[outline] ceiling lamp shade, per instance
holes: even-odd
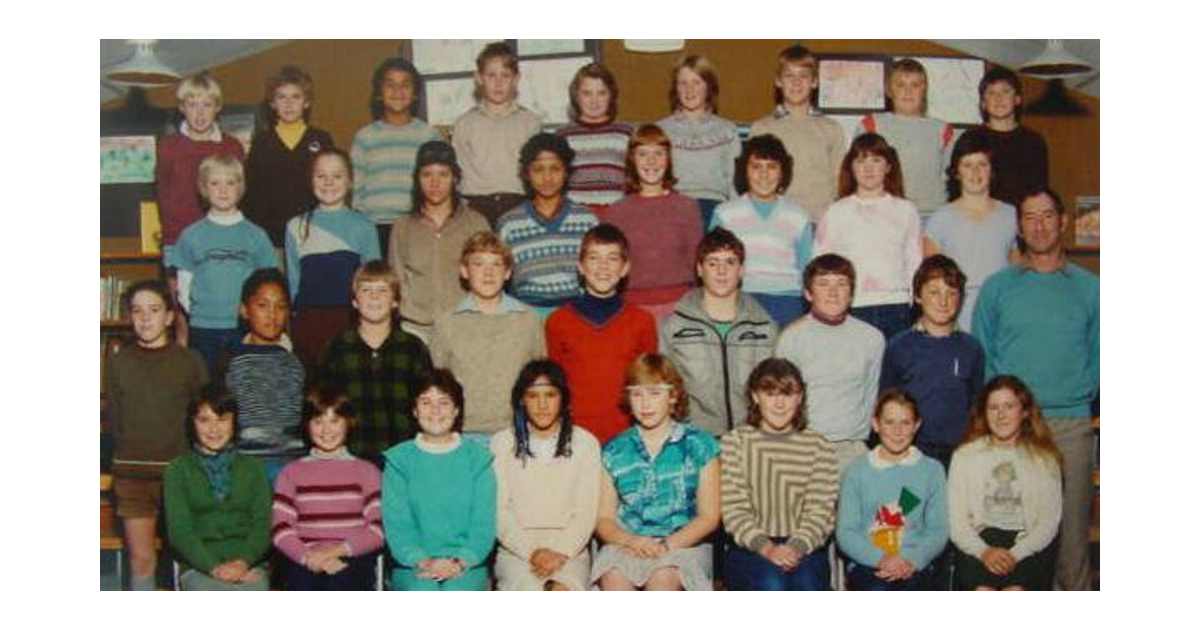
[[[1018,69],[1021,73],[1037,77],[1065,77],[1081,75],[1093,71],[1093,67],[1067,51],[1060,39],[1047,40],[1046,47],[1041,54],[1021,65]]]
[[[157,41],[153,39],[134,40],[127,40],[130,44],[135,46],[135,51],[132,57],[110,69],[106,74],[106,78],[110,81],[121,84],[148,87],[160,86],[172,83],[180,79],[180,75],[173,69],[161,62],[154,54],[154,47]]]
[[[624,45],[625,49],[632,52],[653,53],[672,52],[682,50],[686,40],[682,39],[624,39]]]

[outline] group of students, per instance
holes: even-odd
[[[716,110],[716,75],[704,57],[687,57],[676,67],[670,118],[638,128],[615,122],[617,82],[599,63],[581,68],[571,86],[574,123],[550,135],[515,102],[516,56],[502,43],[481,52],[476,77],[479,105],[458,120],[451,145],[410,113],[421,92],[420,74],[403,58],[384,61],[373,76],[372,124],[359,131],[348,155],[306,124],[313,88],[304,72],[289,66],[268,81],[265,103],[277,123],[257,136],[245,165],[214,123],[221,92],[205,74],[182,82],[179,92],[181,132],[159,146],[160,202],[172,285],[143,282],[126,294],[136,340],[107,361],[116,489],[137,588],[152,585],[159,495],[186,588],[266,588],[266,550],[278,549],[277,573],[289,588],[370,588],[376,553],[388,545],[394,589],[469,589],[533,589],[711,588],[714,558],[731,589],[828,588],[830,535],[835,535],[854,588],[932,588],[953,563],[958,587],[1046,588],[1063,504],[1058,452],[1032,392],[1057,372],[1039,363],[1027,387],[1018,355],[1030,344],[999,310],[1037,296],[984,288],[975,313],[976,288],[1012,258],[1054,254],[1063,223],[1061,201],[1031,176],[1016,188],[1022,214],[994,197],[1004,147],[982,131],[963,134],[945,169],[951,202],[934,214],[924,235],[904,184],[942,161],[888,135],[947,150],[950,129],[923,116],[925,76],[919,64],[898,63],[888,81],[894,113],[870,117],[843,157],[838,125],[810,110],[817,58],[799,46],[780,54],[776,110],[744,145]],[[1084,295],[1085,333],[1063,327],[1050,333],[1089,347],[1078,359],[1088,397],[1098,390],[1098,280],[1057,262]],[[1002,131],[1018,114],[1020,82],[995,69],[980,83],[981,107]],[[189,162],[208,214],[187,225],[169,200]],[[278,238],[242,217],[246,213],[283,212]],[[300,185],[268,173],[291,169]],[[869,452],[864,441],[874,428],[879,444]],[[964,332],[973,320],[983,343]],[[910,298],[922,312],[912,327]]]

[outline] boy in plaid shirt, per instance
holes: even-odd
[[[383,261],[375,260],[367,263],[355,273],[352,283],[352,303],[358,314],[358,323],[330,341],[322,353],[318,369],[321,382],[338,387],[347,393],[359,413],[359,422],[354,433],[348,437],[348,447],[355,455],[381,466],[381,453],[395,444],[413,438],[417,426],[411,414],[417,382],[431,371],[430,355],[421,339],[401,330],[398,324],[400,292],[398,277]]]

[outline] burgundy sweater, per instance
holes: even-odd
[[[156,194],[162,225],[162,244],[173,245],[184,229],[204,216],[197,184],[198,169],[201,162],[209,156],[223,154],[235,156],[239,161],[245,161],[245,152],[240,142],[231,135],[223,134],[220,142],[202,141],[193,141],[181,132],[159,138],[156,167]]]
[[[666,195],[657,197],[644,197],[636,193],[628,195],[610,207],[603,221],[618,227],[629,240],[631,267],[625,298],[632,304],[660,304],[674,302],[693,286],[695,253],[704,232],[698,204],[691,197],[672,191]]]

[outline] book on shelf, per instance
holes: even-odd
[[[122,296],[131,283],[128,279],[118,276],[100,276],[100,322],[115,322],[124,320]]]

